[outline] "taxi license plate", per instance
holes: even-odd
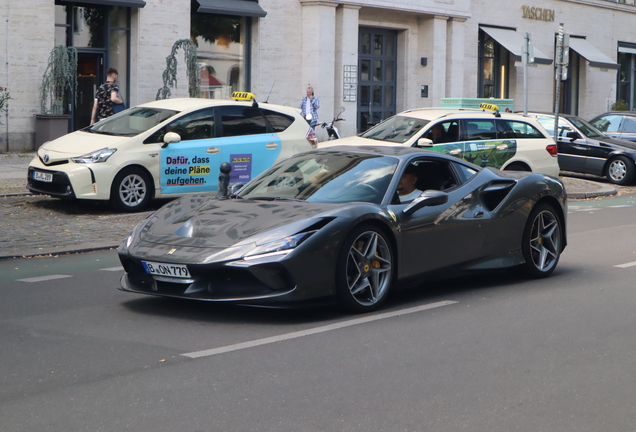
[[[33,178],[36,180],[46,182],[52,182],[53,180],[53,174],[36,171],[34,171]]]
[[[142,261],[142,263],[147,273],[154,275],[170,277],[179,278],[190,278],[190,274],[187,267],[184,265],[161,263]]]

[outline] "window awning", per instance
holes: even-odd
[[[87,4],[111,6],[127,7],[142,8],[147,4],[144,0],[73,0],[73,2]],[[62,0],[63,3],[70,3],[71,0],[66,1]]]
[[[595,67],[613,69],[619,69],[619,65],[604,54],[592,45],[585,39],[580,38],[570,37],[569,47],[583,57],[588,60],[590,66]]]
[[[196,0],[200,5],[196,12],[207,13],[255,17],[261,18],[266,16],[267,12],[263,10],[255,0]]]
[[[480,26],[481,29],[494,39],[507,50],[514,55],[516,61],[522,61],[521,54],[522,56],[522,48],[525,44],[524,37],[514,30],[488,27],[484,27]],[[553,60],[544,55],[541,51],[534,47],[534,62],[540,64],[545,64],[547,65],[552,64]]]

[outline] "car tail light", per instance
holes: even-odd
[[[315,132],[313,128],[310,128],[308,132],[307,133],[306,138],[309,142],[311,144],[312,148],[313,149],[317,148],[317,137]]]
[[[559,156],[558,155],[557,145],[555,144],[551,144],[546,147],[547,152],[552,156],[555,157]]]

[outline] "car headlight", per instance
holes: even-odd
[[[289,253],[317,231],[311,231],[294,235],[275,241],[264,244],[256,247],[244,255],[243,259],[247,260],[260,258],[266,255],[284,255]]]
[[[78,157],[71,158],[72,161],[76,163],[99,163],[104,162],[113,154],[118,150],[115,148],[105,148],[87,154],[82,156]]]

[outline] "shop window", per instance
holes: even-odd
[[[478,97],[483,98],[508,98],[508,88],[510,64],[510,53],[495,40],[483,31],[479,31],[479,70]]]
[[[201,77],[201,97],[213,99],[225,99],[230,97],[233,91],[249,91],[249,81],[247,73],[247,64],[249,45],[248,29],[251,24],[251,18],[245,17],[204,13],[196,12],[199,4],[195,2],[192,6],[191,19],[191,35],[196,44]]]

